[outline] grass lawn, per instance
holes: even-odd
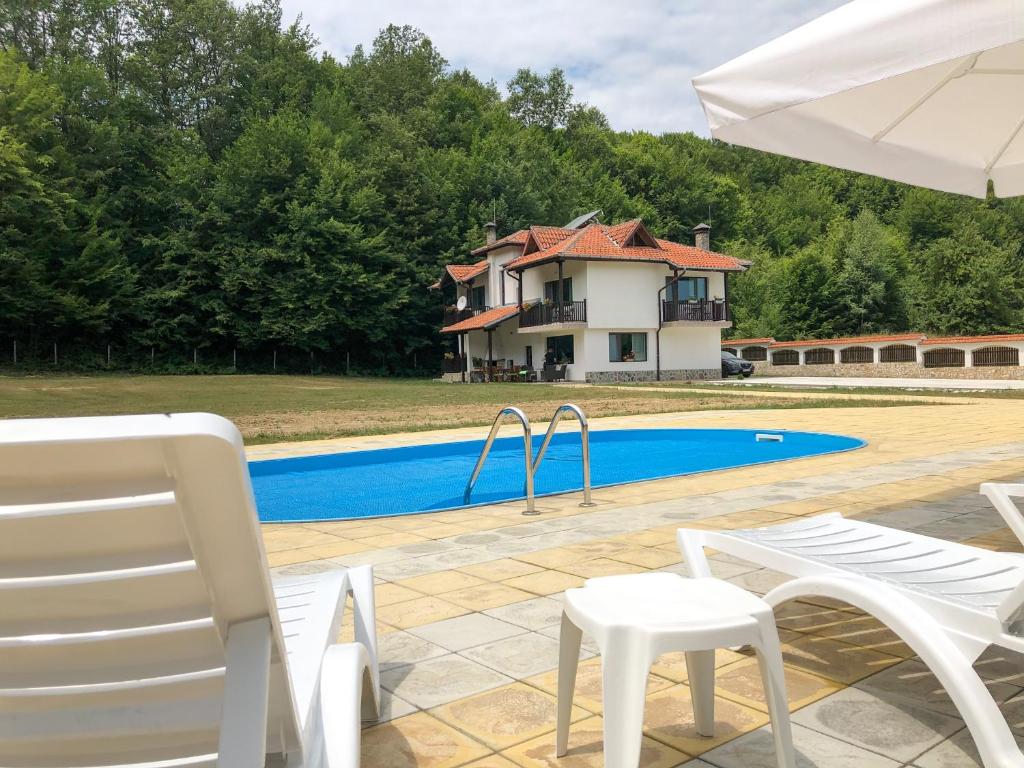
[[[557,405],[567,401],[578,403],[591,417],[716,409],[840,407],[898,405],[906,403],[871,400],[787,399],[759,397],[756,392],[709,394],[696,389],[672,389],[630,392],[619,388],[585,387],[545,384],[449,384],[426,380],[331,377],[226,375],[222,376],[132,376],[0,377],[0,418],[204,411],[220,414],[236,422],[248,443],[299,440],[489,424],[500,406],[511,403],[523,408],[532,420],[548,420]]]

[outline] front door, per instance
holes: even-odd
[[[528,369],[533,370],[533,359],[532,346],[525,346],[525,364]]]

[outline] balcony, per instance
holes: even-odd
[[[573,324],[585,324],[587,320],[586,300],[577,300],[560,304],[540,302],[524,308],[519,317],[519,328],[527,328],[550,325]]]
[[[454,306],[445,306],[443,314],[442,327],[447,327],[454,324],[475,316],[491,308],[489,307],[467,307],[461,310]]]
[[[697,300],[662,300],[662,322],[667,323],[727,323],[731,321],[727,303],[723,300],[695,299]]]

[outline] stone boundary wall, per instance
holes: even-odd
[[[925,368],[917,363],[887,363],[792,365],[772,365],[770,361],[755,362],[755,376],[778,377],[878,377],[898,378],[999,379],[1024,379],[1024,366],[996,366]]]
[[[640,371],[591,371],[586,374],[586,383],[612,383],[651,382],[656,381],[656,372],[652,370],[642,370]],[[661,381],[690,381],[717,380],[722,378],[720,369],[671,369],[661,371]]]

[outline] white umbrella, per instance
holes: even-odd
[[[1024,0],[856,0],[693,80],[715,137],[724,141],[940,190],[984,197],[990,179],[998,196],[1007,197],[1024,193]]]

